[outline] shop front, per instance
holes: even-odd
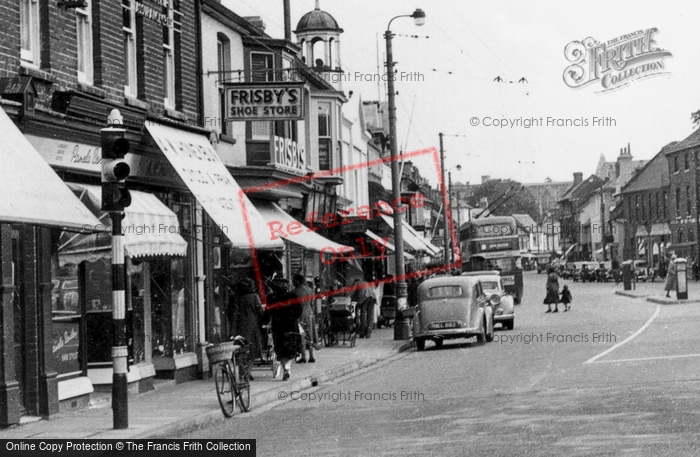
[[[0,329],[3,350],[0,354],[0,425],[17,424],[22,416],[49,416],[78,404],[85,404],[93,388],[87,377],[85,359],[81,357],[79,341],[86,331],[80,320],[77,298],[71,292],[73,285],[62,282],[56,260],[61,232],[83,233],[98,230],[99,221],[74,195],[21,133],[5,111],[16,114],[17,105],[3,103],[0,113],[0,129],[3,133],[3,145],[0,149],[0,177],[5,193],[0,202],[0,283],[2,325]]]

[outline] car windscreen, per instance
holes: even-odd
[[[482,287],[485,290],[500,290],[499,284],[498,281],[481,281]]]
[[[456,285],[444,285],[442,286],[435,286],[428,289],[426,294],[427,298],[448,298],[463,297],[463,287]]]

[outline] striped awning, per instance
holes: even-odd
[[[184,256],[187,251],[187,243],[180,233],[180,225],[176,215],[154,195],[138,191],[130,191],[132,199],[131,205],[125,209],[125,216],[122,222],[122,233],[124,238],[125,254],[132,258],[152,256]],[[111,238],[106,233],[89,235],[75,235],[61,245],[58,253],[65,255],[105,250],[109,251],[111,247]],[[100,211],[101,205],[101,187],[90,185],[68,183],[68,185],[86,205],[98,216],[103,227],[111,232],[111,221],[108,214]]]

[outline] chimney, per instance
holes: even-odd
[[[243,17],[243,19],[247,21],[252,25],[259,28],[263,31],[265,30],[266,26],[261,16],[249,16],[247,17]]]
[[[481,179],[482,183],[483,184],[484,184],[491,180],[490,175],[482,175]]]
[[[582,181],[582,172],[576,172],[573,174],[574,178],[574,182],[573,184],[574,186],[580,184]]]
[[[284,10],[284,25],[285,41],[291,41],[292,37],[291,23],[290,0],[283,0]]]

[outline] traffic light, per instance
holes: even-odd
[[[109,117],[110,126],[101,130],[102,164],[102,211],[122,211],[131,204],[131,198],[129,190],[125,186],[125,180],[130,174],[130,166],[123,160],[130,148],[130,142],[124,137],[126,130],[120,127],[123,123],[118,110],[113,110]]]

